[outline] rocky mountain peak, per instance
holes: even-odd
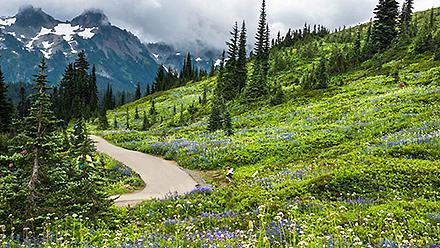
[[[96,9],[90,9],[85,11],[80,15],[72,20],[72,25],[77,25],[88,28],[95,27],[107,26],[111,24],[109,21],[108,17],[106,16],[102,10]]]
[[[47,14],[40,8],[35,8],[31,5],[27,5],[20,8],[20,9],[16,16],[15,15],[16,20],[15,24],[22,27],[42,27],[51,28],[59,23],[60,22],[54,19],[54,18]]]

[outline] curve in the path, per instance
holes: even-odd
[[[167,194],[176,192],[180,194],[189,192],[195,188],[197,184],[194,179],[181,169],[177,165],[175,162],[169,161],[150,155],[125,149],[111,144],[103,138],[96,136],[90,136],[96,143],[97,151],[104,153],[116,160],[124,164],[140,175],[140,176],[147,186],[142,190],[137,192],[120,195],[116,200],[116,205],[121,206],[131,206],[139,203],[145,200],[156,198],[163,199]]]

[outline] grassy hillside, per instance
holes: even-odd
[[[331,88],[324,90],[303,90],[299,85],[300,79],[323,54],[327,56],[337,48],[344,49],[350,42],[343,44],[337,42],[337,37],[347,35],[348,30],[298,47],[273,49],[271,56],[271,82],[277,81],[283,84],[286,95],[284,104],[271,107],[269,100],[250,104],[243,104],[239,100],[229,103],[235,129],[234,136],[225,136],[224,132],[208,133],[207,127],[210,104],[202,105],[197,102],[205,87],[214,88],[216,79],[212,78],[148,97],[121,107],[107,117],[112,121],[116,113],[120,128],[103,133],[104,137],[121,146],[175,160],[183,167],[203,171],[215,190],[171,198],[165,201],[151,201],[129,211],[129,215],[139,221],[148,233],[160,233],[158,240],[161,244],[176,245],[163,237],[173,237],[187,244],[212,244],[276,246],[337,246],[364,247],[368,245],[392,247],[424,247],[440,243],[440,146],[440,61],[435,61],[433,53],[415,54],[411,44],[397,46],[348,71],[331,76]],[[148,111],[153,98],[160,116],[155,125],[147,132],[124,130],[127,107],[130,114],[132,128],[140,128],[142,120],[132,121],[135,108]],[[235,167],[236,174],[232,183],[224,183],[225,167]],[[192,103],[198,111],[192,115],[187,111]],[[307,49],[318,49],[310,56],[304,57]],[[180,110],[182,105],[184,110],[182,124]],[[404,82],[406,86],[401,88],[398,82]]]
[[[347,68],[344,72],[332,74],[329,88],[324,90],[304,90],[300,85],[301,78],[309,71],[322,55],[329,57],[336,50],[351,47],[355,28],[292,47],[282,47],[271,50],[270,83],[280,82],[285,92],[285,102],[273,107],[268,99],[253,103],[247,103],[237,100],[228,104],[234,127],[234,135],[228,137],[222,132],[211,133],[207,131],[208,115],[211,108],[212,91],[216,83],[215,77],[147,97],[121,107],[107,114],[111,126],[116,114],[117,128],[100,133],[107,139],[120,146],[176,160],[183,167],[200,171],[213,187],[204,187],[182,196],[170,195],[166,200],[152,200],[131,209],[113,209],[107,219],[91,221],[76,214],[61,220],[47,219],[42,242],[64,245],[140,247],[440,247],[440,61],[436,60],[433,52],[415,54],[411,44],[399,45],[357,66]],[[158,113],[152,129],[141,132],[143,110],[149,111],[153,99]],[[235,167],[235,173],[232,183],[224,179],[226,167]],[[206,86],[211,90],[206,105],[198,103]],[[131,130],[125,130],[127,109]],[[141,117],[138,121],[133,119],[136,107]],[[0,244],[7,242],[8,238],[0,236]],[[428,13],[420,13],[417,18],[421,18]],[[195,111],[188,110],[193,104]],[[362,33],[365,39],[365,27]]]

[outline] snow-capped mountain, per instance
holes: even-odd
[[[213,48],[207,48],[200,43],[198,44],[197,49],[191,48],[195,46],[188,46],[187,48],[183,48],[179,49],[174,47],[174,46],[163,43],[150,43],[145,45],[154,58],[159,64],[163,64],[166,68],[170,67],[175,70],[179,70],[183,67],[183,63],[188,52],[190,51],[193,62],[193,64],[196,68],[205,70],[210,71],[212,64],[216,62],[219,58],[221,54],[221,51]]]
[[[152,82],[159,65],[139,39],[131,33],[112,25],[103,12],[99,10],[89,10],[70,21],[63,22],[55,19],[40,9],[29,6],[20,9],[16,16],[0,18],[0,46],[1,64],[7,81],[12,82],[22,81],[26,82],[30,81],[41,56],[44,56],[48,61],[50,82],[55,84],[59,81],[66,65],[74,60],[78,51],[85,50],[90,64],[96,64],[100,89],[111,83],[116,90],[133,90],[137,82],[147,84]]]
[[[160,64],[178,71],[183,67],[183,62],[188,51],[191,52],[194,66],[209,71],[212,64],[217,62],[221,52],[215,49],[209,48],[200,42],[185,48],[177,48],[164,43],[156,43],[144,44],[134,35],[128,31],[112,25],[106,15],[100,10],[88,10],[69,21],[60,21],[47,14],[42,9],[29,6],[20,9],[16,15],[11,17],[0,17],[0,62],[7,82],[30,82],[41,57],[45,57],[48,63],[49,79],[52,84],[58,84],[67,64],[73,62],[78,51],[85,50],[90,64],[96,64],[98,79],[98,87],[103,90],[109,82],[116,91],[128,90],[133,92],[138,81],[144,86],[153,82]]]

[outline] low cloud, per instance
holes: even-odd
[[[20,6],[31,4],[36,7],[40,7],[49,14],[60,20],[69,20],[78,15],[86,9],[93,8],[103,9],[113,24],[137,34],[143,42],[153,42],[162,41],[180,46],[186,46],[190,44],[197,46],[201,43],[218,48],[222,48],[232,26],[235,21],[246,20],[250,38],[255,32],[261,1],[257,0],[157,0],[144,0],[140,1],[126,0],[76,0],[67,2],[55,0],[16,0],[3,2],[0,15],[8,16],[13,15],[17,12]],[[305,22],[312,24],[321,24],[333,29],[344,25],[348,26],[367,21],[372,17],[372,12],[378,0],[371,0],[267,0],[269,20],[273,36],[279,30],[283,33],[290,28],[301,28]],[[417,11],[440,5],[439,0],[419,0],[415,3]]]

